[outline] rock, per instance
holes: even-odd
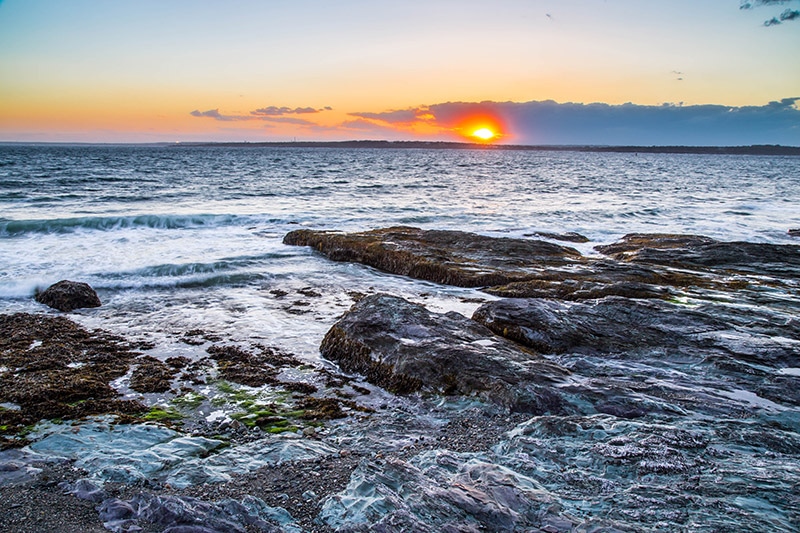
[[[393,227],[364,232],[347,234],[338,232],[306,230],[298,230],[288,233],[283,240],[285,244],[311,246],[334,261],[348,261],[361,263],[388,272],[418,279],[465,287],[475,287],[497,285],[534,278],[543,271],[568,267],[582,261],[582,256],[577,250],[542,241],[526,239],[495,238],[457,231],[425,230],[409,227]]]
[[[742,242],[724,242],[704,237],[692,235],[646,234],[630,234],[623,237],[621,242],[610,245],[594,247],[599,251],[621,261],[662,265],[678,268],[730,270],[761,275],[771,275],[796,279],[800,274],[800,246]]]
[[[664,249],[669,249],[692,248],[717,242],[712,238],[696,235],[670,234],[640,234],[636,233],[624,235],[621,242],[608,245],[604,245],[593,247],[605,255],[618,256],[625,253],[639,250],[646,247]]]
[[[66,312],[81,308],[93,308],[101,306],[101,302],[96,292],[87,283],[62,280],[52,285],[45,290],[36,294],[35,300],[50,307]]]
[[[608,297],[593,303],[568,303],[551,300],[535,299],[505,299],[487,303],[476,310],[472,318],[486,326],[494,332],[542,353],[584,352],[588,353],[607,352],[620,352],[656,346],[678,349],[691,339],[696,339],[706,333],[728,329],[725,324],[685,308],[661,301],[639,301],[616,297]]]
[[[430,312],[421,306],[393,296],[379,294],[362,298],[326,334],[320,349],[323,356],[338,363],[345,371],[363,373],[369,382],[401,394],[420,390],[445,395],[476,395],[512,410],[531,413],[559,412],[567,408],[553,386],[569,374],[566,370],[495,335],[488,329],[457,313],[438,314]]]
[[[472,318],[499,334],[542,353],[625,353],[629,356],[639,351],[657,349],[662,356],[684,356],[703,360],[715,354],[732,355],[744,361],[755,361],[777,367],[790,366],[796,363],[800,341],[795,320],[768,326],[763,323],[770,319],[782,320],[767,311],[749,310],[749,320],[724,308],[708,305],[691,308],[658,300],[640,301],[617,297],[607,297],[591,303],[572,303],[535,299],[506,299],[487,303],[476,310]]]
[[[608,253],[623,254],[614,260],[583,257],[577,250],[542,241],[523,239],[496,238],[455,231],[426,231],[415,228],[396,227],[351,234],[335,232],[300,230],[291,232],[283,239],[286,244],[312,246],[333,260],[358,262],[393,273],[433,282],[469,287],[483,287],[484,292],[505,297],[531,297],[582,300],[614,295],[635,298],[669,298],[678,289],[738,290],[748,282],[697,272],[680,271],[652,264],[628,261],[626,253],[649,242],[646,236],[617,245],[599,248]],[[673,235],[661,236],[657,241],[678,251],[679,247],[716,242],[706,237]]]
[[[408,461],[395,458],[362,462],[353,473],[349,484],[342,492],[326,500],[319,515],[319,520],[337,531],[365,532],[370,531],[435,531],[439,532],[516,531],[535,531],[562,532],[575,531],[578,524],[562,511],[557,499],[543,488],[535,477],[523,476],[510,469],[487,461],[478,454],[461,454],[447,450],[426,451]]]
[[[583,243],[590,242],[588,238],[580,234],[573,232],[568,232],[559,234],[555,233],[545,232],[536,232],[532,234],[525,234],[525,236],[538,236],[550,239],[569,242],[579,243]]]

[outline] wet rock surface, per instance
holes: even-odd
[[[128,370],[130,363],[139,355],[134,346],[119,337],[102,332],[89,332],[66,318],[19,313],[0,316],[0,402],[12,405],[0,409],[0,431],[3,447],[17,445],[9,436],[18,434],[22,428],[45,418],[79,418],[86,415],[109,413],[129,414],[140,412],[145,408],[139,402],[121,399],[119,393],[110,386],[111,381],[124,375]]]
[[[540,414],[561,411],[565,406],[551,384],[564,380],[567,371],[494,335],[487,329],[457,313],[439,314],[431,313],[423,307],[392,296],[379,294],[363,298],[326,334],[321,346],[322,356],[338,363],[345,371],[363,373],[369,382],[399,393],[407,393],[419,390],[447,395],[476,395],[514,410]]]
[[[663,301],[648,301],[609,296],[590,303],[534,299],[506,299],[483,304],[472,317],[496,333],[545,354],[562,353],[619,353],[632,354],[657,348],[663,356],[691,358],[700,361],[714,354],[727,355],[746,361],[766,363],[773,367],[792,366],[800,352],[800,337],[797,326],[788,315],[781,318],[791,321],[785,327],[769,324],[767,316],[760,326],[754,323],[759,312],[750,315],[751,323],[730,323],[734,318],[712,304],[689,306]]]
[[[66,312],[81,308],[93,308],[101,306],[101,302],[97,294],[92,287],[85,283],[66,280],[62,280],[52,285],[43,291],[36,294],[35,298],[37,302],[41,303],[55,309]]]
[[[310,246],[333,260],[361,263],[388,272],[423,280],[464,287],[480,287],[488,293],[503,297],[530,297],[574,300],[591,299],[614,295],[632,298],[668,298],[675,295],[710,290],[732,291],[764,283],[747,276],[760,272],[797,278],[800,261],[800,247],[749,243],[724,243],[706,237],[689,235],[635,234],[627,235],[621,242],[595,248],[613,259],[583,256],[575,249],[533,239],[492,238],[464,232],[427,230],[408,227],[396,227],[357,233],[305,230],[291,231],[284,239],[285,244]]]
[[[100,331],[89,332],[65,319],[32,315],[0,316],[0,419],[8,446],[25,448],[0,451],[0,531],[66,530],[217,531],[795,531],[800,519],[800,318],[798,314],[797,247],[720,242],[693,235],[632,235],[601,249],[606,257],[582,257],[573,252],[529,252],[519,241],[403,228],[351,234],[298,231],[288,241],[311,244],[333,259],[362,262],[387,271],[439,282],[475,284],[489,294],[469,300],[482,304],[470,319],[455,312],[441,313],[366,286],[350,295],[356,304],[331,327],[320,348],[330,363],[315,368],[275,348],[200,329],[177,333],[177,344],[198,349],[194,358],[162,355]],[[326,298],[318,286],[268,292],[298,310],[314,312],[314,301]],[[121,416],[119,392],[141,391],[136,416]]]
[[[800,246],[742,242],[721,242],[707,237],[663,234],[628,234],[619,242],[611,245],[594,247],[599,251],[622,261],[663,265],[680,268],[723,270],[765,275],[773,275],[797,278],[800,273]]]
[[[494,238],[458,231],[426,230],[410,227],[394,227],[358,233],[346,233],[307,230],[297,230],[285,235],[284,244],[310,246],[335,261],[357,262],[389,272],[424,280],[465,287],[499,285],[532,278],[545,264],[551,268],[568,266],[582,260],[578,250],[538,240],[502,238]]]

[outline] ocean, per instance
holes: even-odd
[[[386,275],[365,267],[331,262],[306,249],[282,245],[283,235],[296,228],[356,231],[399,225],[468,231],[494,236],[522,236],[540,232],[578,232],[591,241],[575,245],[583,254],[632,232],[667,232],[700,234],[719,239],[796,244],[786,231],[800,226],[800,158],[775,156],[648,154],[468,150],[114,146],[0,145],[0,312],[44,310],[32,299],[34,292],[62,279],[85,281],[99,291],[104,307],[76,313],[79,320],[123,333],[149,336],[173,351],[174,333],[199,328],[225,331],[232,339],[264,338],[302,356],[316,359],[319,339],[350,302],[345,293],[370,287],[413,298],[424,292],[432,309],[472,312],[462,301],[470,290],[443,287]],[[305,289],[321,293],[312,310],[296,309],[269,291]]]
[[[146,354],[161,361],[177,356],[206,361],[211,346],[273,347],[304,362],[280,376],[324,384],[336,366],[320,357],[319,346],[329,328],[364,295],[389,292],[438,313],[454,311],[469,317],[481,304],[499,299],[478,289],[447,286],[385,273],[360,264],[331,261],[308,247],[283,245],[284,235],[297,228],[356,231],[400,225],[465,231],[496,237],[548,238],[536,234],[581,233],[589,242],[561,242],[591,257],[600,255],[593,247],[611,243],[632,232],[698,234],[725,241],[800,245],[788,230],[800,227],[800,157],[694,154],[599,153],[563,151],[182,146],[32,145],[0,145],[0,315],[20,312],[62,315],[34,301],[35,292],[63,279],[89,283],[98,292],[102,307],[72,311],[67,316],[87,329],[103,329],[146,347]],[[118,391],[149,406],[167,405],[205,419],[205,432],[185,434],[151,426],[83,422],[73,427],[48,422],[28,435],[33,443],[22,455],[0,455],[0,467],[14,470],[47,457],[73,459],[93,482],[120,481],[150,488],[226,481],[264,466],[334,457],[357,463],[347,488],[320,500],[316,522],[332,530],[361,531],[383,519],[386,531],[482,527],[508,531],[515,523],[538,524],[548,531],[590,530],[791,531],[797,525],[800,429],[796,398],[784,398],[798,376],[796,282],[763,278],[764,283],[739,302],[733,292],[697,291],[665,303],[689,317],[703,310],[734,324],[706,339],[714,354],[697,358],[697,349],[653,349],[644,354],[553,354],[553,360],[573,372],[562,387],[579,391],[571,401],[588,412],[569,416],[509,417],[470,398],[397,397],[363,381],[336,389],[366,409],[350,409],[346,419],[287,435],[230,433],[232,413],[285,400],[290,393],[215,382],[212,371],[192,392],[136,393],[129,388],[130,373],[112,383]],[[613,407],[621,390],[647,408],[647,416],[618,416],[585,403],[595,393]],[[263,517],[281,516],[283,531],[300,531],[287,513],[258,500]],[[430,436],[456,424],[463,440],[431,442]],[[786,354],[780,369],[758,351]],[[263,493],[271,505],[282,505],[280,495]],[[756,346],[754,355],[741,356],[742,347]],[[496,437],[490,450],[477,445]],[[0,366],[5,380],[13,369]],[[7,401],[0,408],[19,409]]]

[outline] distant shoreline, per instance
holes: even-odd
[[[0,141],[0,146],[140,146],[167,147],[225,147],[248,148],[355,148],[378,149],[444,149],[517,151],[627,153],[684,154],[753,155],[800,156],[800,146],[766,145],[726,146],[640,146],[628,145],[622,146],[606,145],[510,145],[438,141],[396,141],[374,140],[352,140],[348,141],[298,141],[276,142],[189,142],[163,143],[78,143],[16,142]]]

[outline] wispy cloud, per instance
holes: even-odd
[[[229,115],[220,114],[219,109],[210,109],[212,110],[203,111],[195,110],[190,112],[190,115],[200,118],[211,118],[215,120],[222,121],[234,121],[249,120],[252,118],[247,116]]]
[[[764,21],[763,25],[768,27],[782,24],[784,22],[792,21],[800,19],[800,10],[787,8],[779,15],[774,16],[768,20]],[[797,1],[795,0],[741,0],[740,5],[740,9],[749,10],[757,7],[785,5]]]
[[[394,110],[376,113],[372,112],[359,112],[349,113],[349,115],[364,119],[373,120],[390,124],[410,124],[422,120],[429,120],[433,118],[426,107],[419,107],[402,110]]]
[[[269,106],[250,111],[248,115],[228,115],[221,113],[218,108],[205,111],[195,110],[190,112],[190,115],[200,118],[210,118],[220,121],[243,121],[258,120],[299,124],[314,124],[313,122],[291,117],[285,117],[285,115],[301,115],[314,114],[333,109],[328,106],[322,108],[304,107],[289,108],[289,107]]]
[[[319,109],[311,107],[297,107],[295,108],[272,106],[261,108],[249,112],[253,115],[262,116],[279,116],[291,114],[313,114],[328,110],[333,110],[329,106]]]

